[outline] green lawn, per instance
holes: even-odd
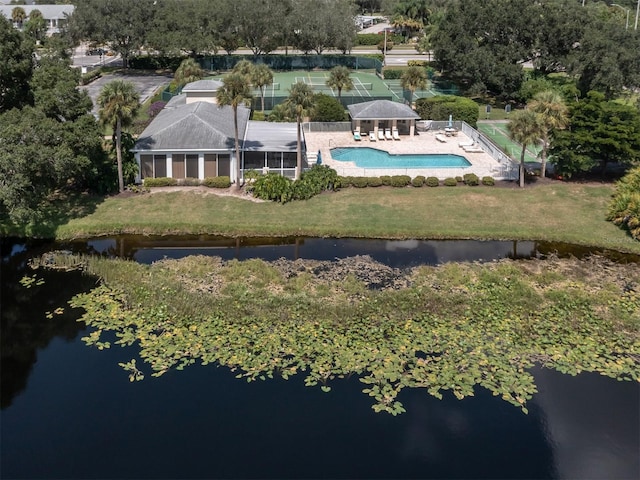
[[[76,217],[63,216],[38,233],[63,239],[123,233],[142,234],[216,234],[234,236],[284,236],[288,235],[378,238],[406,238],[511,239],[561,241],[640,253],[640,244],[604,218],[614,186],[558,183],[529,186],[522,190],[516,188],[482,187],[393,188],[389,187],[350,189],[320,195],[308,201],[297,201],[282,205],[270,202],[258,203],[239,198],[181,192],[143,194],[127,198],[112,197],[78,210]],[[3,228],[3,233],[21,233]]]

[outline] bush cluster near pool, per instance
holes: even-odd
[[[456,186],[459,184],[464,184],[468,186],[476,186],[481,184],[485,186],[491,186],[495,185],[495,179],[489,176],[485,176],[480,179],[476,174],[467,174],[463,177],[450,177],[441,182],[437,177],[425,177],[421,175],[412,178],[406,175],[371,177],[364,177],[338,176],[336,186],[342,188],[352,187],[357,188],[389,186],[400,188],[410,186],[418,188],[425,186],[432,187],[436,187],[441,185],[448,186]]]

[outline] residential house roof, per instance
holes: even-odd
[[[167,109],[163,109],[141,134],[134,147],[133,151],[156,150],[232,150],[235,144],[234,115],[232,107],[205,102],[196,102]],[[244,136],[250,114],[250,109],[240,105],[237,110],[238,116],[238,130],[241,142]]]
[[[223,82],[216,80],[200,80],[189,83],[183,87],[182,91],[183,93],[190,92],[203,92],[212,93],[215,97],[215,92],[223,86]]]

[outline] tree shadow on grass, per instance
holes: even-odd
[[[41,238],[55,238],[58,228],[75,218],[80,218],[94,213],[98,205],[104,201],[105,197],[84,192],[55,192],[39,207],[38,220],[30,223],[22,224],[7,222],[0,223],[1,234],[5,236]]]

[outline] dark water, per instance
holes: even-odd
[[[369,398],[361,393],[362,385],[355,379],[334,381],[330,394],[303,386],[301,377],[248,384],[223,368],[197,366],[131,384],[118,364],[137,356],[134,348],[103,350],[86,347],[79,339],[88,332],[76,319],[81,313],[67,308],[64,314],[47,320],[45,313],[65,304],[74,293],[92,288],[94,280],[79,274],[37,271],[46,284],[26,289],[17,282],[26,273],[25,262],[35,252],[61,246],[46,244],[28,246],[2,241],[2,347],[1,478],[601,478],[640,478],[640,385],[588,374],[573,377],[542,369],[534,371],[540,391],[529,404],[529,415],[482,390],[461,402],[448,395],[441,402],[421,390],[405,390],[399,395],[408,412],[397,417],[372,412]],[[545,247],[534,243],[480,242],[455,245],[444,242],[389,242],[379,241],[284,239],[260,247],[257,241],[242,240],[225,247],[221,239],[180,239],[161,245],[148,238],[100,239],[83,244],[64,244],[64,248],[128,256],[141,261],[199,253],[220,255],[225,258],[338,258],[364,253],[396,266],[464,259],[485,259],[546,254]]]

